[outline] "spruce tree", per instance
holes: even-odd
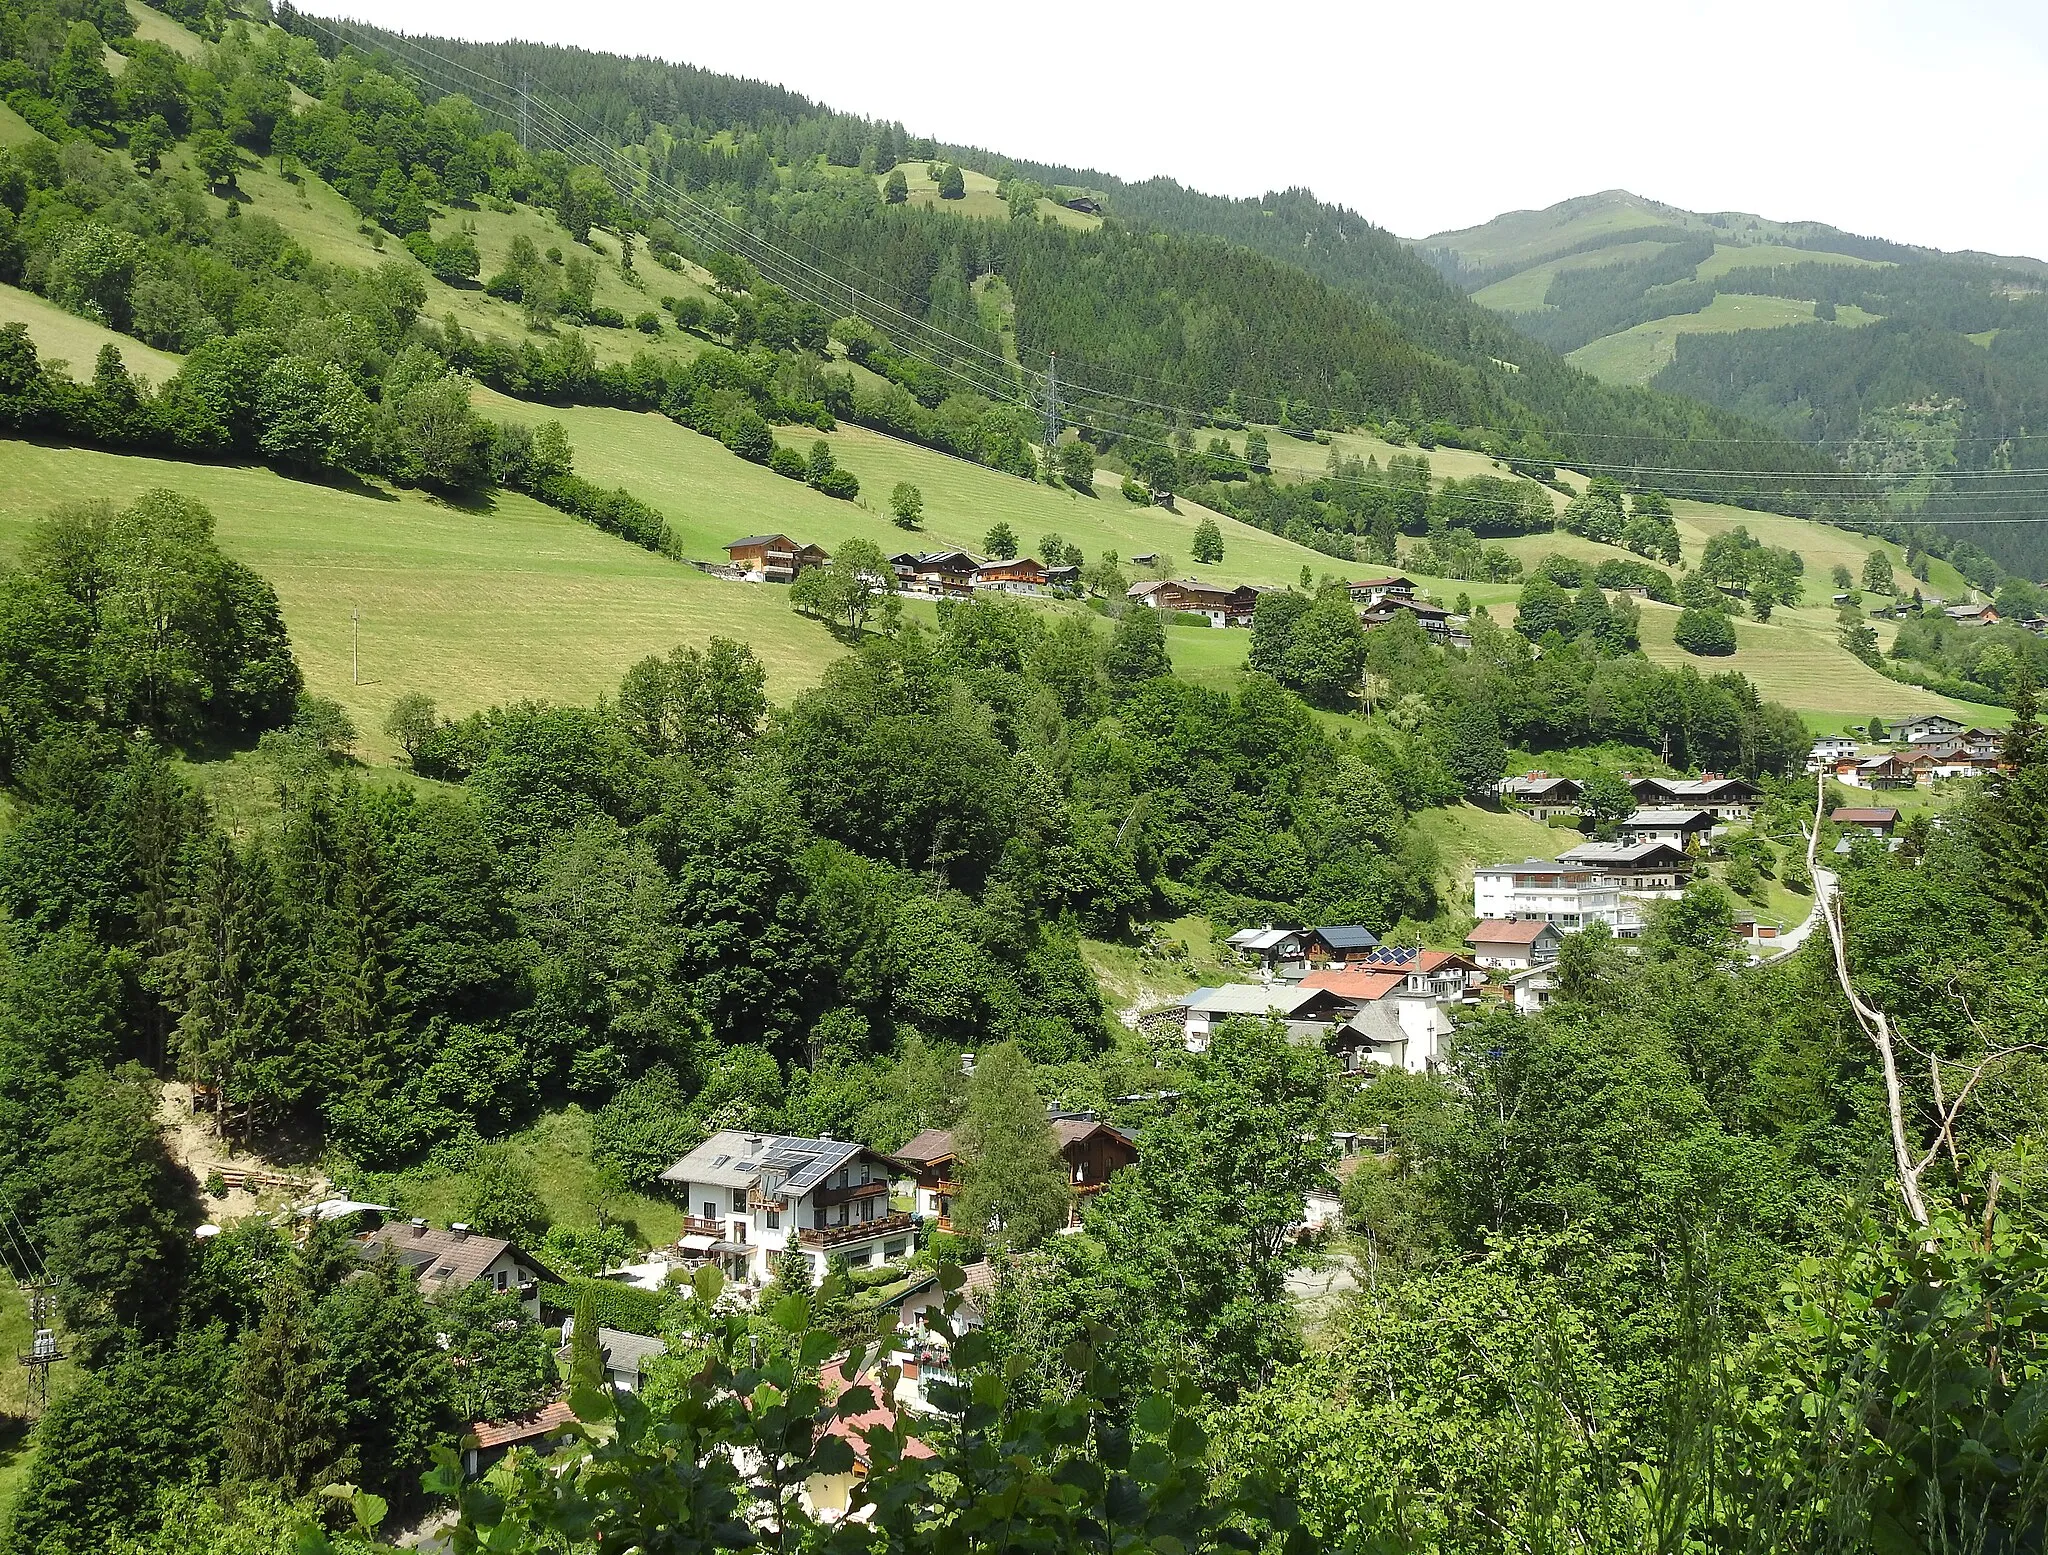
[[[1972,817],[1972,835],[1981,856],[1981,878],[1985,892],[2031,934],[2048,933],[2048,742],[2043,741],[2037,719],[2037,703],[2032,674],[2023,666],[2015,676],[2013,716],[2003,742],[2004,767],[1990,778]]]
[[[340,1424],[327,1392],[325,1356],[298,1269],[281,1270],[266,1289],[260,1323],[243,1334],[230,1385],[225,1439],[229,1476],[237,1481],[276,1484],[294,1497],[307,1491],[333,1457]]]

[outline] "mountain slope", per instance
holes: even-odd
[[[1644,385],[1720,406],[1827,451],[1867,493],[1882,499],[1893,535],[1915,533],[1927,548],[1969,546],[2033,578],[2048,575],[2048,543],[2036,469],[2048,463],[2048,264],[2031,258],[1941,251],[1846,233],[1819,223],[1774,221],[1740,212],[1694,213],[1617,190],[1419,240],[1416,251],[1511,326],[1613,383]]]

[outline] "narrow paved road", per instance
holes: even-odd
[[[1757,957],[1755,964],[1763,964],[1794,954],[1820,925],[1825,904],[1831,900],[1839,885],[1837,873],[1815,865],[1813,872],[1815,887],[1814,904],[1806,919],[1778,939],[1771,954]]]

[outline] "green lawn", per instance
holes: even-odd
[[[1826,632],[1795,618],[1766,624],[1736,618],[1737,653],[1723,658],[1695,658],[1671,640],[1679,611],[1672,607],[1642,602],[1642,645],[1650,659],[1668,666],[1688,663],[1705,675],[1733,669],[1746,675],[1765,698],[1780,701],[1804,715],[1816,732],[1829,732],[1847,721],[1866,721],[1876,713],[1887,717],[1924,712],[1942,712],[1973,722],[2010,717],[2002,710],[1954,701],[1917,687],[1891,681],[1848,654],[1833,640],[1831,626]],[[1794,617],[1813,612],[1787,612]]]
[[[823,627],[793,614],[782,589],[722,582],[601,533],[516,494],[502,494],[486,509],[467,510],[369,485],[335,487],[287,480],[263,468],[208,465],[0,440],[0,553],[11,552],[32,521],[65,499],[101,497],[124,502],[153,487],[172,486],[212,508],[224,548],[268,578],[278,590],[295,650],[314,691],[341,699],[363,728],[363,756],[380,761],[393,753],[379,727],[392,702],[404,691],[425,691],[449,714],[522,698],[586,702],[612,690],[633,661],[676,645],[726,634],[751,642],[767,667],[770,694],[782,699],[812,682],[841,647]],[[361,610],[361,679],[350,676],[351,613]]]
[[[1438,891],[1444,905],[1427,936],[1444,948],[1458,948],[1473,919],[1472,878],[1475,867],[1530,858],[1554,859],[1557,853],[1585,839],[1577,831],[1551,827],[1517,811],[1486,809],[1467,802],[1455,806],[1424,811],[1415,816],[1413,825],[1439,849]]]
[[[91,378],[99,351],[106,343],[116,345],[131,373],[160,385],[177,371],[182,359],[174,354],[163,352],[69,312],[31,292],[0,283],[0,324],[18,322],[25,325],[43,363],[64,362],[73,378],[83,382]]]
[[[1646,385],[1675,355],[1677,337],[1682,334],[1763,329],[1814,321],[1812,301],[1753,295],[1717,294],[1709,306],[1697,312],[1656,319],[1598,339],[1568,354],[1567,360],[1604,381],[1617,384]],[[1835,327],[1846,327],[1857,320],[1839,321]]]
[[[1583,252],[1533,266],[1472,293],[1472,301],[1502,312],[1537,312],[1553,309],[1544,299],[1553,277],[1560,271],[1599,268],[1653,258],[1671,245],[1661,240],[1646,240]]]
[[[716,441],[656,415],[590,407],[549,408],[479,389],[475,403],[492,419],[561,420],[569,432],[579,472],[596,481],[623,484],[664,511],[690,556],[723,560],[723,545],[744,534],[775,531],[831,549],[849,536],[870,539],[889,552],[959,546],[980,554],[989,528],[1007,521],[1025,551],[1035,554],[1042,536],[1056,531],[1092,559],[1113,548],[1136,578],[1128,558],[1149,552],[1171,557],[1176,576],[1259,584],[1298,583],[1301,567],[1342,574],[1349,565],[1185,501],[1177,512],[1129,504],[1106,482],[1091,496],[1026,480],[847,424],[830,435],[803,428],[777,428],[777,438],[806,452],[822,435],[839,463],[861,478],[861,495],[852,503],[823,496],[805,485],[736,458]],[[924,529],[918,533],[899,529],[889,516],[889,493],[904,479],[918,486],[925,501]],[[1191,560],[1192,533],[1203,516],[1215,517],[1226,541],[1223,563],[1208,566]]]
[[[552,1222],[573,1230],[595,1229],[603,1195],[591,1154],[592,1114],[573,1104],[560,1111],[545,1114],[534,1124],[500,1141],[530,1169]],[[393,1193],[398,1209],[442,1225],[461,1219],[469,1184],[465,1174],[423,1170],[380,1181],[377,1191]],[[684,1210],[674,1199],[628,1192],[610,1202],[609,1213],[644,1248],[672,1243],[681,1235]]]
[[[172,17],[136,0],[127,0],[127,9],[135,21],[137,39],[159,43],[189,60],[199,60],[209,45],[203,39]]]
[[[1797,248],[1776,244],[1734,245],[1717,244],[1712,255],[1696,268],[1694,279],[1702,281],[1710,280],[1743,268],[1772,268],[1805,264],[1844,266],[1890,267],[1890,262],[1872,260],[1844,254]]]
[[[927,162],[919,160],[898,164],[907,184],[907,204],[941,208],[962,216],[1008,221],[1011,217],[1007,203],[997,195],[997,180],[985,174],[963,168],[964,197],[953,201],[941,201],[936,182],[930,177]],[[1081,230],[1092,230],[1100,226],[1103,218],[1068,209],[1047,198],[1038,202],[1039,218]],[[878,187],[886,183],[888,173],[873,175]]]
[[[1083,938],[1081,951],[1112,1011],[1145,1010],[1160,1007],[1199,986],[1214,986],[1245,975],[1224,966],[1215,928],[1205,917],[1191,916],[1149,925],[1154,938],[1151,955],[1132,944]]]

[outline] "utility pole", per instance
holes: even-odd
[[[359,685],[359,631],[360,611],[358,607],[352,609],[352,638],[351,649],[352,671],[352,685]]]
[[[1057,383],[1057,360],[1056,353],[1049,356],[1046,380],[1046,396],[1044,412],[1045,431],[1044,436],[1047,478],[1049,482],[1056,479],[1055,466],[1056,450],[1060,429]]]
[[[68,1357],[59,1347],[54,1327],[55,1317],[54,1283],[23,1283],[20,1287],[26,1299],[32,1337],[30,1351],[17,1357],[27,1371],[26,1402],[32,1410],[47,1408],[49,1373],[54,1364]]]

